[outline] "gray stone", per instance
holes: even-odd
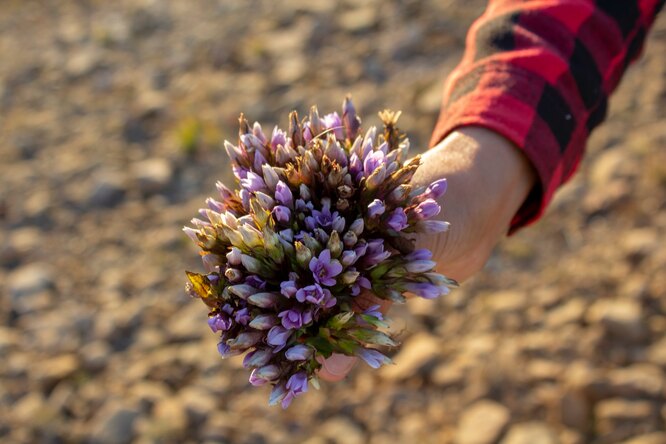
[[[33,263],[23,266],[13,271],[8,277],[9,289],[13,304],[17,308],[22,308],[25,303],[25,299],[38,293],[53,288],[55,284],[55,280],[53,274],[49,265],[41,263]]]
[[[134,430],[135,422],[139,416],[139,411],[136,407],[123,405],[113,402],[109,402],[103,407],[94,418],[92,426],[92,441],[97,444],[123,444],[132,442],[134,435]]]
[[[89,205],[93,207],[112,207],[117,205],[124,199],[126,192],[124,176],[118,173],[108,172],[103,172],[95,176],[95,181],[90,191],[88,198]]]
[[[152,158],[135,163],[132,168],[133,173],[138,187],[143,194],[148,195],[163,192],[169,184],[173,175],[173,170],[171,165],[167,159],[161,158]]]
[[[458,429],[455,436],[454,441],[457,444],[491,444],[497,442],[510,420],[510,413],[508,409],[502,405],[496,402],[488,400],[480,400],[471,405],[462,413]]]
[[[557,437],[551,428],[543,422],[534,421],[530,422],[522,423],[511,426],[504,439],[502,439],[501,444],[559,444]]]

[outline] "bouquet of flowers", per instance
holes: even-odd
[[[257,122],[251,127],[241,113],[238,145],[224,142],[237,184],[233,190],[218,182],[219,199],[209,198],[185,233],[198,245],[206,273],[188,272],[187,293],[202,300],[210,310],[208,323],[213,332],[221,334],[217,350],[224,357],[246,353],[242,364],[251,371],[248,381],[255,386],[271,384],[270,405],[280,402],[285,409],[295,397],[307,391],[309,382],[318,387],[317,373],[322,360],[336,353],[359,357],[373,368],[392,362],[377,347],[398,345],[386,332],[387,324],[375,305],[363,311],[355,310],[355,298],[363,291],[393,302],[405,302],[405,292],[429,299],[445,294],[457,283],[435,272],[430,250],[413,248],[413,234],[446,231],[448,223],[430,219],[441,211],[436,199],[446,191],[445,178],[424,187],[411,186],[410,181],[420,163],[420,155],[408,160],[409,141],[396,125],[400,114],[388,110],[378,113],[385,127],[379,136],[374,126],[361,136],[360,121],[349,97],[343,103],[342,117],[335,112],[320,117],[315,106],[302,122],[295,111],[290,114],[287,132],[275,127],[269,139]]]

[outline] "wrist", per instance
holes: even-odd
[[[431,247],[443,266],[442,271],[459,280],[464,279],[482,267],[497,241],[507,233],[511,220],[525,200],[535,181],[536,176],[530,163],[519,148],[499,134],[481,127],[465,127],[454,131],[436,146],[424,154],[422,167],[416,173],[413,182],[423,186],[443,177],[448,181],[448,192],[439,200],[443,210],[439,217],[452,223],[449,232],[436,238],[417,239],[417,243]]]

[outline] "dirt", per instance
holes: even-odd
[[[403,109],[402,124],[417,151],[425,149],[438,112],[442,81],[461,57],[467,26],[482,12],[484,1],[317,2],[311,1],[41,1],[5,0],[0,15],[0,280],[0,441],[15,443],[101,442],[367,443],[615,443],[633,438],[632,444],[666,442],[666,273],[666,16],[659,16],[641,58],[629,70],[611,101],[608,121],[591,136],[586,157],[574,179],[559,192],[544,219],[501,243],[480,275],[439,301],[416,301],[391,312],[404,345],[395,368],[380,372],[359,365],[346,380],[301,397],[286,411],[266,405],[268,390],[251,388],[238,359],[220,360],[206,321],[206,309],[183,294],[184,269],[198,269],[196,251],[180,231],[220,180],[231,180],[221,140],[234,139],[239,111],[270,129],[293,109],[303,112],[316,103],[321,111],[338,110],[345,94],[351,93],[366,126],[379,123],[375,113],[383,108]]]

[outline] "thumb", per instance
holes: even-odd
[[[317,358],[322,365],[322,366],[318,373],[319,377],[324,380],[331,382],[337,382],[343,379],[351,370],[356,363],[358,359],[355,357],[335,353],[325,360],[322,356]]]

